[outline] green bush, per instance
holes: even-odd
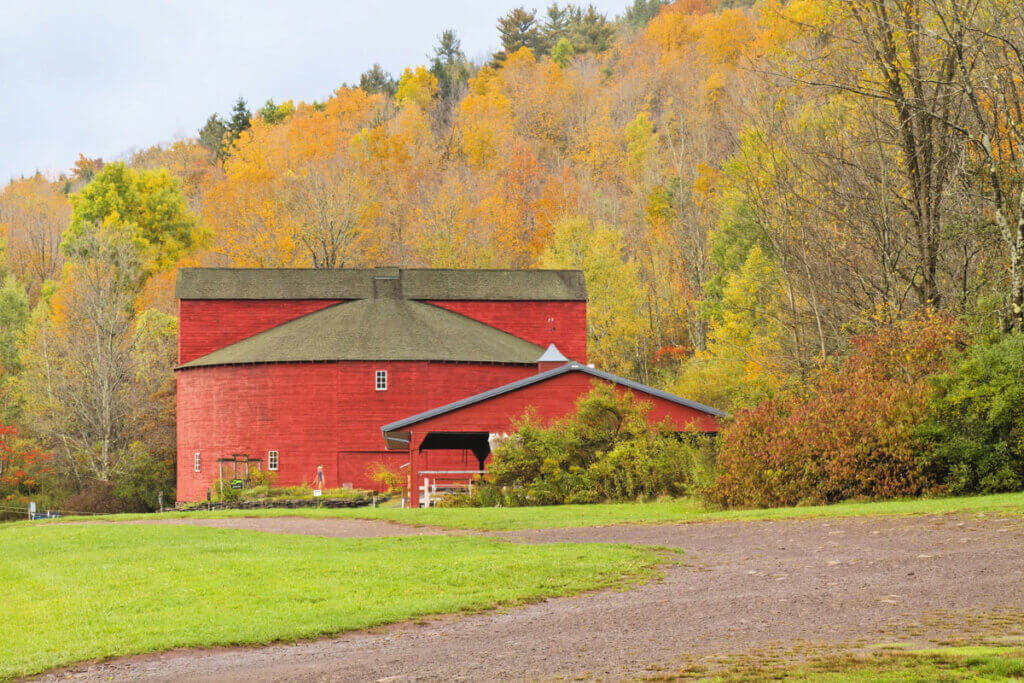
[[[651,427],[647,418],[649,405],[636,401],[631,393],[621,393],[606,384],[597,384],[590,393],[579,400],[574,414],[547,427],[541,425],[535,414],[524,414],[509,442],[496,450],[489,471],[491,479],[476,486],[472,495],[450,496],[445,504],[460,506],[499,506],[544,505],[636,500],[693,493],[708,484],[713,461],[710,439],[699,435],[677,435],[665,425]]]
[[[929,417],[918,434],[927,448],[929,471],[932,477],[945,483],[950,492],[958,494],[1007,492],[1024,489],[1024,336],[1015,333],[994,344],[973,349],[954,371],[934,378],[935,392],[929,406]]]
[[[172,505],[175,498],[175,473],[171,456],[163,456],[145,451],[142,445],[137,442],[130,445],[128,450],[124,455],[127,464],[114,480],[114,492],[129,508],[150,511],[158,510],[159,504],[159,495],[162,491],[164,505]]]

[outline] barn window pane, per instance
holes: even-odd
[[[200,452],[195,452],[194,457],[194,472],[201,472],[201,459]]]
[[[278,470],[278,450],[272,450],[268,452],[268,470],[273,471]]]
[[[375,387],[377,391],[382,391],[387,390],[387,371],[383,370],[377,370],[375,376]]]

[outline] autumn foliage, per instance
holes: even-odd
[[[426,64],[410,64],[393,77],[375,64],[352,86],[332,84],[321,101],[269,101],[252,112],[241,98],[228,115],[211,115],[195,137],[143,149],[111,163],[81,156],[67,174],[14,179],[0,191],[0,416],[57,458],[60,477],[78,492],[92,480],[131,479],[136,498],[174,453],[175,270],[181,266],[308,267],[578,268],[588,284],[588,363],[735,414],[724,434],[715,500],[726,505],[778,504],[911,494],[945,487],[954,492],[1024,487],[1012,374],[1021,366],[1009,347],[990,352],[986,345],[1024,327],[1024,4],[1003,0],[916,2],[912,0],[626,0],[619,18],[576,5],[512,9],[495,24],[502,49],[485,60],[468,59],[453,31],[443,33]],[[118,410],[91,408],[87,419],[68,408],[100,394]],[[946,353],[962,342],[981,354],[972,362],[948,362]],[[100,322],[106,345],[89,343]],[[888,324],[863,327],[880,310]]]
[[[0,503],[22,503],[31,495],[39,492],[47,477],[54,473],[50,463],[51,456],[33,448],[18,438],[17,428],[0,423]]]
[[[740,411],[722,437],[718,457],[718,475],[709,498],[720,505],[764,507],[833,502],[853,498],[882,498],[915,495],[940,489],[944,483],[927,475],[927,445],[917,438],[917,430],[928,414],[931,389],[928,377],[946,367],[961,338],[953,319],[944,315],[923,314],[854,338],[852,352],[835,366],[821,369],[805,386],[784,390],[753,408]]]

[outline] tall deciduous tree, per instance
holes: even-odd
[[[915,271],[911,284],[922,305],[941,306],[940,263],[949,190],[961,155],[954,131],[942,121],[961,121],[966,103],[957,93],[954,81],[957,65],[955,49],[935,38],[931,20],[917,0],[842,0],[823,3],[819,8],[793,7],[791,18],[812,29],[807,41],[796,44],[809,55],[813,44],[824,46],[824,59],[798,60],[797,81],[888,104],[888,111],[879,111],[878,129],[885,137],[879,142],[895,147],[903,204],[914,235]]]
[[[927,29],[950,54],[955,64],[954,94],[968,103],[964,116],[951,117],[948,111],[929,109],[923,112],[961,134],[967,146],[970,162],[977,171],[973,185],[990,210],[1009,255],[1009,310],[1004,327],[1010,329],[1024,330],[1024,7],[1014,2],[971,0],[964,2],[948,0],[928,0],[926,6],[934,20]]]
[[[642,374],[644,350],[638,344],[643,324],[642,312],[643,306],[639,283],[635,267],[625,257],[623,239],[612,227],[604,224],[593,224],[584,218],[575,217],[562,220],[554,229],[551,244],[539,260],[543,267],[581,269],[584,273],[588,291],[588,356],[603,368],[629,374]]]
[[[7,266],[25,285],[32,300],[38,299],[44,282],[55,278],[59,275],[63,262],[63,256],[60,251],[61,234],[67,225],[71,210],[70,203],[57,184],[38,174],[30,178],[13,181],[0,191],[0,238],[5,238],[7,245]]]
[[[189,212],[178,181],[165,171],[134,171],[120,161],[106,166],[82,191],[70,197],[73,208],[69,226],[63,237],[62,250],[70,258],[88,257],[98,244],[94,235],[100,230],[121,232],[137,251],[142,276],[170,268],[178,259],[205,243],[206,233],[198,227],[196,218]]]
[[[20,416],[20,400],[17,392],[16,381],[23,368],[20,349],[24,333],[29,317],[29,299],[24,287],[12,273],[3,277],[2,251],[0,251],[0,316],[0,423],[10,424]]]
[[[27,422],[35,435],[54,450],[59,471],[81,486],[91,479],[109,481],[122,470],[121,456],[134,438],[133,409],[138,396],[133,393],[133,305],[137,290],[128,283],[136,281],[140,268],[136,250],[120,231],[105,227],[83,235],[74,261],[66,268],[58,291],[36,309],[26,339],[24,385]]]

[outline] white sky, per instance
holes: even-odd
[[[352,83],[376,61],[396,76],[405,66],[423,64],[442,30],[455,29],[468,56],[475,59],[491,53],[500,45],[495,27],[498,17],[519,4],[542,10],[550,1],[494,0],[393,0],[377,3],[372,0],[0,0],[0,187],[10,178],[40,170],[54,175],[68,169],[80,153],[109,160],[153,144],[193,135],[212,112],[228,113],[238,95],[245,98],[253,111],[266,101],[323,99],[341,84]],[[622,13],[629,0],[591,0],[610,17]]]

